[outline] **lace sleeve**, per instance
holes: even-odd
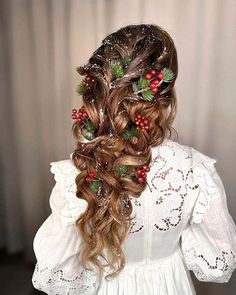
[[[33,286],[37,289],[43,291],[47,294],[61,295],[68,294],[94,294],[94,290],[96,286],[95,277],[92,272],[88,272],[79,264],[79,258],[81,239],[75,225],[75,221],[87,206],[87,202],[76,197],[76,187],[74,184],[75,178],[78,172],[69,159],[51,163],[51,171],[54,175],[56,182],[52,190],[49,201],[51,210],[50,215],[39,228],[34,238],[33,247],[37,261],[32,278]]]
[[[228,282],[236,266],[236,226],[228,210],[226,194],[222,181],[214,165],[216,160],[205,155],[192,148],[193,168],[193,177],[194,185],[199,185],[199,192],[195,202],[189,222],[183,232],[181,238],[181,245],[185,261],[188,269],[193,271],[198,280],[202,281],[217,282],[219,283]]]

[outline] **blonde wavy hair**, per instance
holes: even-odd
[[[109,35],[102,41],[102,45],[94,52],[86,65],[77,68],[78,73],[82,75],[88,75],[94,79],[95,83],[89,95],[85,93],[82,97],[82,103],[89,116],[95,132],[95,139],[85,141],[79,125],[76,121],[72,127],[76,146],[72,158],[74,165],[81,171],[76,178],[77,192],[77,197],[86,200],[88,204],[86,211],[75,222],[83,242],[80,254],[80,262],[86,270],[92,270],[91,266],[95,266],[100,279],[103,271],[107,266],[111,271],[105,279],[112,279],[121,272],[125,265],[125,255],[122,249],[122,245],[129,235],[132,224],[132,204],[129,197],[138,198],[147,186],[146,181],[141,185],[137,183],[135,177],[125,177],[117,172],[117,166],[122,165],[128,165],[136,169],[151,162],[152,154],[151,148],[162,143],[166,137],[170,137],[175,129],[171,126],[176,114],[176,96],[174,86],[178,71],[177,53],[173,40],[167,32],[159,26],[151,24],[128,25]],[[162,83],[158,93],[158,98],[151,101],[141,100],[139,94],[135,94],[131,84],[152,69],[162,70],[165,66],[174,73],[174,79],[169,83]],[[122,135],[127,128],[130,122],[134,122],[136,112],[141,113],[149,122],[149,130],[141,132],[135,140],[127,140]],[[109,60],[122,61],[131,57],[131,61],[126,68],[123,77],[113,80]],[[103,182],[99,196],[90,191],[85,179],[89,171],[95,171],[96,176]]]

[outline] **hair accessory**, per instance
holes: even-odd
[[[143,117],[142,117],[140,113],[138,113],[135,117],[135,124],[138,126],[135,128],[142,130],[140,131],[145,131],[149,129],[148,120]]]
[[[101,189],[101,183],[99,179],[95,179],[95,173],[92,171],[90,171],[86,177],[85,180],[88,184],[89,182],[89,187],[90,191],[97,194]]]
[[[131,127],[126,129],[123,133],[123,137],[125,140],[129,140],[133,138],[133,137],[137,137],[139,134],[139,133],[138,129],[134,126]]]
[[[82,135],[88,140],[91,140],[95,138],[94,129],[94,128],[89,118],[88,114],[85,110],[84,106],[77,111],[78,110],[74,109],[72,111],[72,116],[71,114],[72,119],[76,120],[80,126],[82,130],[81,131]]]
[[[85,76],[85,77],[82,81],[77,87],[76,91],[79,95],[83,95],[89,90],[91,90],[95,83],[95,79],[86,73]]]
[[[133,168],[133,166],[125,165],[120,165],[116,167],[116,172],[123,177],[125,177],[125,176],[129,178],[135,178],[138,183],[141,184],[145,182],[147,175],[147,174],[150,170],[150,166],[148,165],[146,165],[142,167],[136,168],[138,169]]]
[[[110,60],[109,63],[109,67],[111,71],[112,75],[112,80],[123,77],[124,75],[124,69],[129,65],[132,60],[133,59],[129,56],[128,56],[124,58],[122,62],[118,62],[114,60]]]
[[[85,182],[91,182],[93,179],[95,175],[96,174],[92,171],[90,171],[85,180],[87,181]]]
[[[134,94],[138,94],[141,93],[141,98],[146,101],[151,101],[154,99],[155,95],[158,91],[159,88],[163,82],[169,83],[173,80],[174,76],[173,72],[169,69],[168,68],[164,68],[161,72],[157,72],[154,68],[143,77],[142,75],[137,82],[133,82],[132,84],[132,88],[134,92]]]
[[[138,168],[137,171],[138,178],[137,179],[138,183],[143,183],[145,181],[147,174],[147,172],[151,171],[150,170],[150,166],[148,165],[143,166],[142,168]]]

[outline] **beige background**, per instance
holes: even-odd
[[[40,225],[50,213],[48,199],[54,182],[53,177],[49,171],[50,162],[68,158],[73,148],[71,109],[80,105],[80,101],[74,89],[81,79],[76,72],[76,67],[86,62],[105,36],[125,25],[140,23],[152,23],[160,25],[168,31],[173,38],[177,48],[179,63],[179,74],[176,84],[178,99],[178,113],[174,126],[178,132],[180,142],[189,145],[218,160],[216,166],[224,182],[228,200],[229,211],[236,221],[236,192],[235,169],[236,153],[235,149],[236,139],[236,74],[236,1],[232,0],[179,0],[160,1],[148,0],[67,0],[10,0],[0,2],[1,27],[0,44],[0,72],[1,100],[0,105],[1,147],[0,170],[1,174],[0,211],[0,248],[6,247],[10,254],[25,250],[29,260],[33,261],[32,242],[33,236]],[[236,294],[236,278],[235,273],[229,284],[213,284],[199,283],[198,294]]]

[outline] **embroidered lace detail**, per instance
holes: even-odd
[[[194,175],[194,182],[197,183],[200,188],[199,194],[195,203],[190,221],[190,224],[202,222],[204,214],[208,209],[211,198],[219,198],[219,192],[209,172],[214,170],[214,164],[216,163],[216,159],[211,158],[197,151],[192,147],[192,156]]]
[[[192,247],[184,250],[183,252],[188,269],[193,271],[198,280],[202,281],[215,282],[219,283],[228,282],[233,272],[236,267],[235,255],[233,251],[222,251],[217,255],[213,255],[209,253],[209,255],[205,256],[196,250],[196,247]]]
[[[133,209],[132,216],[135,215],[135,217],[131,222],[130,234],[132,234],[136,233],[140,231],[144,228],[144,221],[143,206],[142,201],[139,197],[139,199],[132,199],[131,197],[132,206],[133,204]]]
[[[48,267],[40,268],[38,262],[35,267],[34,272],[32,278],[32,283],[35,288],[48,294],[55,295],[89,295],[96,294],[95,292],[97,288],[96,279],[95,275],[91,272],[82,269],[79,274],[74,274],[69,277],[63,269],[57,268],[49,269]]]
[[[62,193],[63,197],[65,197],[67,201],[65,207],[61,210],[60,214],[61,220],[62,225],[66,226],[74,223],[82,213],[86,210],[87,206],[87,201],[77,198],[76,193],[77,188],[76,186],[75,179],[78,174],[79,173],[77,169],[73,164],[71,160],[61,160],[63,161],[52,162],[50,163],[51,167],[50,171],[54,174],[55,181],[59,183]]]

